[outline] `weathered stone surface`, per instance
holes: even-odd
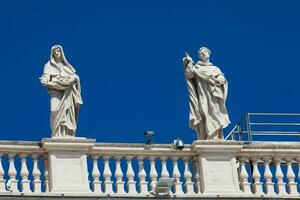
[[[51,114],[50,121],[52,132],[52,137],[74,137],[77,127],[78,119],[79,107],[82,103],[81,93],[81,89],[79,77],[76,73],[76,71],[73,67],[67,60],[64,54],[62,46],[58,45],[54,45],[51,49],[50,60],[45,64],[43,73],[40,79],[42,84],[47,87],[51,98],[50,104],[51,106]]]
[[[0,194],[0,200],[60,200],[64,199],[71,200],[96,200],[100,199],[113,200],[119,200],[123,199],[130,200],[141,200],[150,199],[161,200],[170,199],[183,200],[187,199],[196,200],[260,200],[263,198],[261,197],[242,197],[238,196],[234,197],[230,197],[214,196],[215,197],[210,196],[190,197],[129,197],[119,196],[121,197],[113,196],[71,196],[63,195],[57,196],[53,195],[45,196],[34,196],[10,195],[6,195],[4,196]],[[297,200],[300,198],[290,197],[284,197],[272,198],[264,197],[263,199],[267,200],[270,199],[282,199]]]
[[[47,138],[42,141],[43,146],[48,153],[49,168],[50,192],[69,193],[74,193],[91,192],[88,179],[87,158],[86,152],[94,145],[95,140],[82,138],[64,139],[55,138],[47,139]]]
[[[207,47],[202,47],[198,50],[199,60],[195,65],[192,58],[186,53],[186,55],[183,59],[184,70],[189,94],[189,104],[190,108],[189,123],[190,127],[196,131],[198,140],[214,140],[223,139],[223,128],[226,128],[230,122],[225,104],[228,91],[228,85],[225,77],[221,70],[210,62],[211,51]]]

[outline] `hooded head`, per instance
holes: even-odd
[[[65,56],[63,50],[62,46],[58,45],[55,45],[51,47],[51,52],[50,59],[49,61],[51,65],[57,66],[57,61],[59,58],[63,65],[64,65],[70,69],[74,74],[77,71],[71,66],[73,65],[70,65]]]

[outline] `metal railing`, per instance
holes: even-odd
[[[275,138],[278,136],[285,137],[284,140],[288,139],[295,140],[295,137],[300,139],[300,113],[248,113],[242,117],[238,124],[237,123],[234,127],[225,138],[225,140],[237,140],[242,142],[246,142],[250,143],[254,141],[265,141],[264,136],[269,136],[268,140],[281,141]],[[291,137],[286,139],[286,136]]]

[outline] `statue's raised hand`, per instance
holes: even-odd
[[[185,53],[185,56],[183,58],[183,62],[184,66],[186,66],[190,64],[193,64],[194,62],[192,58],[190,57],[188,53]]]

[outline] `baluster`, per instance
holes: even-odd
[[[253,173],[252,176],[254,180],[253,189],[254,194],[259,194],[259,195],[263,194],[262,185],[262,183],[260,181],[261,176],[258,168],[258,161],[260,161],[256,158],[252,158]]]
[[[294,172],[292,168],[292,162],[293,162],[292,158],[287,157],[285,160],[287,161],[287,171],[288,187],[288,193],[291,195],[298,195],[297,186],[297,184],[295,182],[295,176]]]
[[[104,181],[105,193],[108,194],[112,194],[113,192],[113,181],[112,183],[111,178],[112,174],[110,169],[109,162],[110,156],[103,156],[104,162],[104,173],[103,171]]]
[[[176,157],[174,157],[172,158],[173,162],[173,171],[174,185],[174,189],[175,193],[173,194],[179,195],[184,194],[182,188],[182,182],[180,180],[181,175],[179,170],[178,167],[178,158]]]
[[[146,173],[144,167],[144,156],[138,156],[138,162],[139,170],[138,174],[139,180],[139,192],[142,194],[147,194],[148,192],[148,182],[146,180]]]
[[[11,153],[10,152],[8,156],[9,158],[9,168],[8,172],[9,178],[7,185],[9,189],[9,191],[14,192],[19,192],[18,187],[18,180],[16,178],[17,172],[14,164],[14,160],[15,154]]]
[[[170,176],[170,175],[167,168],[167,161],[168,157],[164,156],[161,156],[160,158],[162,167],[161,174],[161,178],[169,178]],[[172,193],[171,189],[170,188],[169,195],[173,194]]]
[[[3,178],[5,173],[2,165],[2,159],[3,153],[0,153],[0,192],[6,192],[5,181],[7,181]]]
[[[151,177],[150,188],[153,193],[155,188],[156,187],[157,181],[157,176],[158,176],[155,165],[155,160],[156,158],[152,156],[149,157],[150,163],[150,179]]]
[[[184,166],[185,166],[184,170],[185,186],[186,190],[186,194],[194,194],[194,189],[193,184],[195,184],[191,181],[192,175],[191,171],[190,173],[189,162],[189,158],[186,158],[184,161]]]
[[[123,173],[121,167],[121,158],[123,157],[119,156],[116,156],[115,159],[116,168],[115,173],[116,181],[115,186],[116,184],[116,193],[119,194],[126,194],[125,190],[124,189],[124,181],[122,180],[123,178]]]
[[[100,172],[98,166],[98,160],[99,156],[92,156],[93,164],[92,174],[93,180],[92,184],[93,192],[96,193],[102,193],[101,186],[101,181],[99,180],[100,178]]]
[[[194,169],[195,173],[195,182],[196,180],[195,187],[196,193],[199,194],[201,193],[201,184],[200,169],[198,159],[197,157],[194,157],[193,160]]]
[[[169,178],[169,176],[170,176],[168,171],[167,168],[167,161],[166,163],[167,157],[163,156],[161,157],[160,158],[162,167],[161,176],[163,178]]]
[[[21,178],[21,187],[22,193],[29,193],[31,192],[30,187],[30,181],[28,179],[29,172],[27,166],[26,160],[27,154],[20,154],[21,162],[21,172],[20,170]]]
[[[250,184],[248,181],[248,178],[249,176],[245,165],[248,160],[244,157],[240,157],[239,159],[240,167],[240,186],[243,192],[247,194],[252,194]]]
[[[132,159],[135,157],[133,156],[128,156],[126,157],[127,163],[127,170],[126,175],[128,180],[127,185],[128,190],[128,194],[135,194],[137,193],[136,188],[136,181],[134,181],[135,174],[132,167]]]
[[[276,165],[276,169],[275,176],[277,181],[276,185],[278,194],[281,195],[286,195],[286,191],[285,184],[283,181],[284,176],[281,169],[281,159],[277,158],[274,159]]]
[[[50,192],[50,187],[49,183],[50,185],[49,179],[49,175],[48,160],[48,156],[46,153],[43,157],[44,174],[44,184],[45,192]]]
[[[264,170],[265,186],[265,188],[266,194],[270,195],[274,195],[275,194],[274,187],[274,183],[272,182],[272,178],[273,176],[269,166],[271,161],[271,158],[267,157],[265,157],[264,159],[263,157],[264,163],[265,172]]]
[[[33,166],[32,175],[34,179],[33,182],[33,191],[36,193],[41,193],[41,181],[40,179],[41,173],[39,169],[38,162],[38,154],[37,156],[36,154],[32,156],[33,160]]]

